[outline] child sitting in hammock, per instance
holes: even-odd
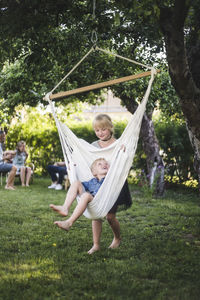
[[[90,180],[85,182],[75,181],[70,187],[67,193],[65,204],[65,215],[68,214],[69,209],[71,205],[78,195],[81,197],[77,205],[70,218],[64,221],[55,221],[54,224],[63,229],[68,231],[75,221],[82,215],[86,208],[89,202],[91,202],[98,191],[104,180],[109,168],[108,162],[103,158],[99,158],[94,161],[91,166],[91,170],[94,177]],[[56,206],[52,204],[49,206],[56,211],[60,211],[60,206]]]

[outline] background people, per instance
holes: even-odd
[[[12,159],[14,152],[12,151],[4,151],[5,147],[6,135],[4,131],[0,130],[0,172],[3,173],[9,173],[5,187],[5,189],[10,190],[15,190],[14,185],[14,181],[17,169],[12,163]]]
[[[49,189],[62,190],[63,186],[62,186],[65,174],[66,176],[67,174],[67,169],[65,163],[66,162],[55,162],[54,165],[49,165],[47,166],[47,170],[51,178],[52,182],[50,186],[48,186]]]
[[[19,141],[17,144],[16,151],[15,155],[13,159],[13,166],[14,164],[17,168],[17,171],[20,172],[21,185],[24,187],[25,186],[29,186],[31,175],[31,168],[25,165],[28,155],[28,154],[25,148],[26,144],[24,141]]]

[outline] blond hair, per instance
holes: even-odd
[[[92,172],[92,173],[95,177],[94,173],[94,169],[95,169],[98,162],[103,160],[103,161],[107,162],[105,158],[99,158],[94,161],[93,162],[90,168]]]
[[[112,121],[110,117],[106,114],[100,114],[96,116],[93,121],[93,127],[94,129],[99,128],[106,128],[110,130],[111,134],[115,133],[114,132],[114,129]]]

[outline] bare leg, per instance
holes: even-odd
[[[113,213],[108,213],[107,217],[106,217],[112,229],[114,236],[114,238],[110,246],[108,247],[113,249],[119,247],[121,241],[120,232],[120,225],[117,219],[116,220],[116,215]]]
[[[79,202],[78,203],[70,218],[64,221],[55,221],[54,224],[58,225],[58,227],[67,231],[68,231],[75,221],[82,215],[86,208],[88,204],[88,203],[92,201],[93,197],[92,195],[86,192],[87,193],[82,194],[82,195]]]
[[[30,167],[26,167],[26,173],[27,171],[26,178],[26,186],[29,186],[29,184],[31,176],[31,168]]]
[[[22,186],[25,186],[25,169],[26,171],[25,167],[21,167],[20,170],[20,177]]]
[[[10,172],[7,180],[7,185],[6,183],[5,189],[8,189],[12,190],[16,189],[12,186],[14,186],[14,181],[17,169],[15,166],[12,166],[12,168]]]
[[[100,240],[102,229],[102,221],[100,220],[93,220],[92,223],[93,240],[93,244],[92,248],[88,251],[88,254],[91,254],[99,250],[100,250]]]
[[[53,210],[57,212],[62,216],[67,216],[68,214],[69,209],[71,206],[73,202],[76,198],[79,193],[81,195],[83,192],[83,187],[80,181],[75,181],[70,187],[67,193],[65,201],[63,205],[58,205],[50,204],[50,206]]]

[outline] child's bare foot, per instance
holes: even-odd
[[[26,184],[26,187],[29,187],[29,184]]]
[[[68,220],[64,221],[55,221],[54,224],[55,224],[59,227],[64,230],[69,231],[69,230],[72,225]]]
[[[109,247],[109,248],[114,249],[119,247],[121,240],[122,239],[118,239],[114,238],[110,246]]]
[[[9,185],[10,186],[6,185],[5,188],[7,190],[15,190],[15,188],[13,186]]]
[[[25,184],[22,184],[22,187],[25,187]]]
[[[94,246],[88,251],[88,254],[93,254],[95,252],[100,250],[100,246],[96,245],[92,245]]]
[[[62,206],[58,205],[50,204],[50,208],[51,208],[55,211],[59,213],[61,216],[65,216],[65,218],[68,214],[68,210]]]

